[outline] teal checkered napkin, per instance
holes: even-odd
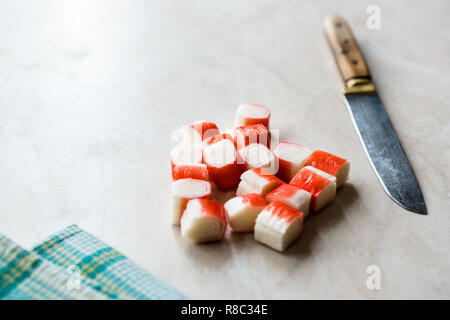
[[[0,299],[185,299],[183,295],[154,277],[116,250],[76,226],[72,225],[49,238],[29,251],[23,249],[4,236],[0,234]]]

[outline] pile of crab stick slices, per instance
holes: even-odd
[[[350,170],[350,161],[320,149],[314,151],[302,145],[290,142],[280,142],[271,149],[271,136],[269,126],[271,113],[269,108],[256,104],[243,104],[238,107],[235,116],[235,126],[233,130],[221,133],[217,125],[208,121],[199,121],[181,128],[181,142],[173,148],[170,157],[172,180],[170,218],[172,225],[181,227],[181,236],[195,243],[204,243],[223,240],[228,224],[233,232],[254,232],[254,239],[278,251],[283,251],[299,238],[303,228],[304,219],[312,212],[318,212],[333,201],[337,190],[347,182]],[[216,189],[222,191],[235,190],[236,196],[222,204],[210,199]]]

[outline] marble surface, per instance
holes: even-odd
[[[448,1],[376,1],[381,9],[381,30],[370,30],[366,27],[367,7],[373,1],[88,1],[0,1],[0,231],[26,247],[74,222],[119,249],[154,274],[192,298],[265,298],[269,299],[338,298],[450,298],[449,180],[450,164],[450,26]],[[172,130],[193,120],[206,119],[217,122],[222,129],[232,127],[235,108],[242,102],[262,103],[272,108],[272,127],[281,129],[281,138],[315,148],[321,147],[352,160],[351,183],[340,190],[333,204],[318,214],[308,217],[301,238],[283,255],[253,241],[251,235],[227,234],[227,240],[217,244],[198,246],[186,242],[168,222],[170,180],[168,158]],[[380,93],[421,184],[429,213],[425,216],[406,212],[386,196],[368,162],[340,94],[341,83],[323,34],[322,21],[330,13],[343,15],[351,24],[368,61]],[[381,269],[381,290],[369,290],[366,286],[366,267],[377,264]]]

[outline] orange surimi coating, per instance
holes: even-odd
[[[282,181],[265,168],[256,168],[248,170],[251,171],[258,175],[259,177],[264,179],[268,182],[275,182],[280,184],[280,185],[285,183]]]
[[[208,179],[208,173],[207,166],[204,164],[180,164],[176,165],[172,163],[172,176],[173,180],[176,180],[188,178],[206,180]]]
[[[317,198],[325,187],[327,186],[330,180],[321,175],[316,173],[312,171],[307,168],[303,168],[297,173],[291,181],[290,184],[298,187],[306,191],[308,191],[311,195],[311,207],[314,211],[315,203]]]
[[[254,193],[248,193],[250,194],[246,194],[239,196],[242,200],[242,203],[247,204],[248,204],[251,206],[264,206],[266,205],[266,201],[264,199],[260,194]]]
[[[207,199],[200,199],[198,200],[201,205],[201,211],[204,216],[214,216],[218,218],[226,223],[226,218],[224,206],[216,201]]]
[[[252,143],[259,143],[264,145],[268,148],[270,148],[270,135],[268,129],[262,124],[259,123],[257,124],[237,127],[234,132],[235,145],[238,150]]]
[[[300,211],[293,208],[279,201],[273,201],[263,209],[269,212],[273,215],[280,219],[284,220],[288,223],[292,221],[294,219],[298,217],[303,217],[304,214]]]
[[[291,181],[290,184],[296,186],[309,192],[313,195],[315,195],[321,191],[328,183],[330,180],[310,170],[304,168],[297,173]]]
[[[206,166],[202,164],[202,151],[200,147],[196,146],[188,146],[178,145],[172,149],[171,156],[170,155],[171,169],[172,177],[174,181],[179,179],[190,178],[206,180],[208,178]]]
[[[299,188],[293,185],[283,184],[278,187],[270,192],[265,196],[266,201],[270,202],[274,201],[279,198],[289,198],[299,191]]]
[[[275,201],[279,201],[284,203],[289,206],[303,212],[305,217],[309,214],[310,208],[311,194],[305,190],[304,190],[293,185],[286,184],[282,184],[265,195],[265,200],[269,203]]]
[[[240,179],[239,178],[242,171],[242,166],[236,163],[229,164],[225,166],[220,168],[212,166],[208,166],[208,171],[209,175],[216,185],[220,190],[228,190],[235,187],[239,184]]]
[[[188,126],[198,132],[198,133],[201,137],[203,141],[204,140],[219,133],[219,129],[215,123],[205,121],[201,121],[190,125]]]
[[[234,140],[232,136],[230,134],[226,133],[222,133],[210,137],[208,138],[203,142],[204,148],[213,144],[219,141],[226,139],[232,141],[230,142],[234,142]]]
[[[344,159],[322,150],[315,150],[309,157],[305,165],[306,166],[311,166],[321,170],[329,174],[336,176],[341,166],[345,164],[348,161]]]

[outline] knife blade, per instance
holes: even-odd
[[[363,57],[358,45],[348,24],[342,17],[326,17],[324,25],[325,33],[340,73],[344,81],[345,87],[343,91],[347,106],[366,153],[375,172],[384,190],[400,206],[410,211],[421,214],[427,214],[427,210],[419,184],[405,152],[393,126],[373,84],[369,69]]]

